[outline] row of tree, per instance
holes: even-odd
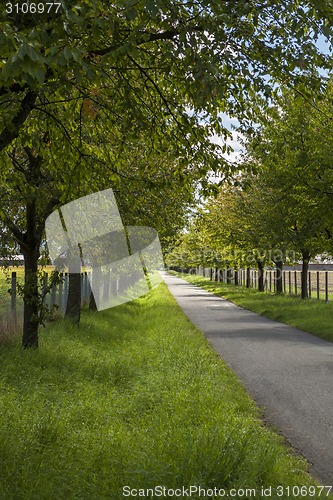
[[[242,172],[235,181],[222,186],[216,198],[210,198],[196,214],[187,233],[183,234],[168,260],[170,265],[199,265],[245,267],[256,265],[259,270],[259,290],[264,291],[263,274],[264,266],[274,264],[281,271],[284,264],[302,260],[302,298],[308,297],[308,268],[310,260],[318,255],[333,254],[333,165],[332,161],[333,139],[332,127],[333,117],[333,88],[330,82],[324,95],[306,99],[297,92],[285,89],[278,92],[269,107],[257,106],[257,125],[243,127],[245,152],[239,165]],[[282,291],[282,273],[278,272],[277,291]]]
[[[0,220],[5,250],[16,246],[24,256],[25,272],[23,347],[37,347],[40,316],[38,294],[38,263],[46,218],[55,209],[68,201],[107,187],[113,188],[125,224],[146,224],[155,226],[166,243],[184,222],[188,206],[193,202],[198,183],[205,190],[208,185],[208,172],[215,171],[227,177],[232,169],[220,154],[228,148],[213,145],[210,140],[212,133],[226,139],[228,132],[223,125],[220,113],[226,111],[246,118],[249,114],[249,103],[258,96],[268,97],[281,81],[303,90],[321,91],[322,82],[319,69],[331,69],[331,59],[319,52],[316,42],[318,36],[332,37],[333,20],[331,2],[327,0],[267,0],[194,0],[183,2],[168,0],[114,0],[85,0],[77,4],[63,0],[57,13],[52,9],[44,14],[1,11],[0,41],[2,52],[0,63],[0,193],[1,199]]]

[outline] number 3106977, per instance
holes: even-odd
[[[29,14],[34,14],[38,13],[39,14],[48,13],[48,14],[53,12],[57,14],[62,4],[60,3],[50,2],[42,3],[44,2],[34,3],[27,2],[21,3],[16,3],[8,2],[6,5],[6,14],[20,14],[18,13],[26,14],[31,13]]]

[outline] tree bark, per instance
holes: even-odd
[[[250,288],[251,283],[249,282],[251,281],[250,278],[251,268],[246,268],[246,288]]]
[[[38,298],[39,300],[38,289],[38,280],[37,275],[39,252],[39,245],[33,248],[26,248],[23,252],[25,263],[24,295],[24,310],[23,331],[22,344],[23,348],[38,348],[38,329],[39,323],[38,319],[39,309]]]
[[[258,268],[258,291],[263,292],[264,292],[264,263],[262,260],[258,260],[257,262]]]
[[[91,290],[89,300],[89,309],[95,311],[97,311],[97,307],[95,299],[93,294]]]
[[[302,262],[301,283],[301,298],[304,299],[308,298],[308,272],[309,268],[310,252],[306,250],[302,250]]]
[[[36,199],[33,198],[26,203],[26,232],[21,234],[20,246],[25,262],[24,293],[23,297],[24,305],[23,333],[22,340],[22,344],[23,348],[38,348],[39,304],[38,281],[37,273],[38,267],[38,260],[40,253],[40,244],[42,231],[38,231],[37,222],[37,210]],[[38,169],[38,163],[30,165],[33,169],[36,165]]]
[[[237,287],[239,283],[238,270],[235,270],[234,273],[235,284]]]
[[[80,322],[81,300],[81,273],[73,273],[69,272],[69,279],[68,298],[66,308],[65,317],[73,318],[78,325]]]
[[[14,141],[18,136],[22,127],[33,109],[38,95],[36,91],[28,91],[21,103],[21,106],[12,120],[2,131],[0,134],[0,152],[4,149]]]
[[[280,259],[274,262],[276,266],[276,293],[280,294],[283,293],[283,261]]]

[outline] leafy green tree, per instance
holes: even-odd
[[[117,0],[111,4],[105,0],[85,0],[76,5],[63,0],[59,11],[26,14],[9,7],[2,9],[0,40],[2,51],[0,66],[0,149],[3,153],[2,188],[5,194],[2,215],[3,223],[12,231],[26,258],[27,280],[32,280],[31,291],[36,292],[35,272],[45,217],[58,205],[94,190],[107,181],[116,183],[126,164],[116,164],[119,148],[130,151],[129,145],[144,133],[146,143],[158,154],[172,151],[175,178],[182,182],[181,175],[187,178],[186,169],[193,164],[204,182],[208,171],[228,170],[217,146],[212,145],[209,138],[214,133],[227,137],[219,113],[223,111],[248,115],[248,101],[259,92],[269,95],[272,86],[281,79],[292,85],[296,82],[319,88],[320,84],[316,67],[329,67],[330,59],[320,54],[314,43],[319,33],[331,36],[331,21],[328,5],[325,1],[303,2],[219,1],[190,2]],[[32,304],[25,320],[23,345],[37,345],[36,306]]]
[[[323,252],[327,251],[330,246],[333,220],[331,213],[323,204],[324,187],[321,176],[325,176],[325,182],[331,177],[327,145],[332,139],[332,135],[326,127],[327,136],[322,142],[322,128],[319,124],[323,116],[319,111],[323,100],[316,102],[308,101],[287,91],[278,100],[276,106],[270,109],[265,120],[247,141],[247,160],[256,173],[251,176],[254,180],[250,197],[258,193],[261,207],[258,212],[266,231],[285,248],[292,248],[300,254],[303,262],[302,271],[302,298],[308,297],[308,267],[310,259]]]
[[[329,59],[320,54],[314,43],[318,35],[323,33],[330,38],[332,23],[330,3],[322,0],[290,2],[286,0],[279,2],[271,0],[265,3],[256,0],[222,1],[211,0],[186,2],[117,0],[111,4],[105,0],[85,0],[76,5],[64,0],[58,12],[24,14],[9,8],[2,9],[0,94],[2,110],[0,133],[0,149],[5,148],[18,136],[23,125],[37,105],[47,113],[49,103],[56,103],[61,110],[64,100],[79,99],[88,112],[95,114],[94,103],[102,99],[112,115],[126,122],[127,133],[134,133],[143,126],[149,128],[156,141],[156,133],[166,120],[177,123],[179,136],[186,140],[190,148],[212,132],[221,133],[220,111],[246,112],[248,99],[257,91],[269,93],[273,81],[287,81],[290,85],[302,81],[318,86],[315,67],[329,67]],[[197,127],[204,118],[206,127]]]
[[[142,138],[135,146],[133,141],[128,146],[109,137],[108,145],[113,144],[113,163],[108,163],[108,156],[103,157],[99,148],[92,142],[94,132],[90,130],[89,141],[85,139],[91,123],[89,116],[85,122],[77,122],[80,129],[83,155],[77,155],[76,149],[70,141],[58,141],[63,132],[55,127],[51,118],[43,122],[40,119],[40,111],[36,109],[32,115],[34,127],[27,130],[27,135],[30,139],[29,146],[19,145],[19,140],[15,141],[16,145],[1,153],[3,162],[1,193],[3,202],[0,219],[11,232],[25,258],[24,318],[23,333],[23,347],[38,346],[38,324],[42,321],[41,312],[41,301],[38,294],[38,283],[37,270],[41,244],[44,236],[45,219],[53,210],[74,198],[108,187],[113,186],[125,225],[151,225],[162,231],[162,236],[167,239],[183,224],[186,206],[193,198],[196,183],[201,174],[194,166],[186,168],[182,175],[177,160],[172,151],[164,151],[164,156],[146,152]],[[66,315],[74,317],[79,323],[80,301],[80,283],[79,276],[70,272],[69,294]],[[184,178],[178,190],[174,190],[174,183],[181,174]],[[95,139],[99,145],[98,132]]]

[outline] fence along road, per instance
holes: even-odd
[[[283,433],[292,446],[302,453],[310,462],[310,471],[322,485],[333,485],[333,344],[289,326],[267,319],[233,304],[179,278],[164,273],[163,277],[170,291],[188,317],[206,336],[213,347],[238,375],[250,394],[264,411],[265,418]]]

